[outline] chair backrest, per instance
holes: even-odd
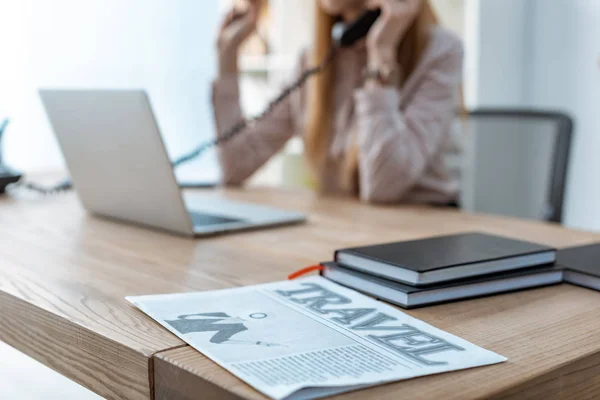
[[[465,140],[462,188],[460,201],[462,208],[468,211],[480,212],[534,219],[562,222],[563,206],[569,156],[572,138],[573,124],[571,118],[563,113],[508,109],[478,109],[470,112],[458,120],[465,134]]]

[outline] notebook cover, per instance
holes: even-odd
[[[555,251],[554,248],[530,242],[476,232],[448,235],[416,240],[344,249],[335,252],[336,261],[339,253],[344,252],[375,261],[415,271],[421,273],[463,265],[519,256],[523,256],[542,252]]]
[[[568,270],[572,270],[578,272],[587,274],[593,276],[600,277],[600,243],[595,244],[566,248],[558,251],[557,254],[556,263]]]
[[[499,279],[505,279],[538,274],[556,270],[563,270],[563,268],[555,264],[551,264],[525,269],[516,270],[462,279],[435,285],[417,287],[378,277],[365,273],[356,271],[352,269],[346,268],[339,264],[334,262],[325,262],[321,264],[326,268],[340,269],[344,272],[354,276],[358,278],[368,280],[388,287],[392,289],[400,291],[409,295],[416,293],[449,288],[453,287],[487,282]]]

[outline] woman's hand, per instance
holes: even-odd
[[[396,61],[396,55],[397,47],[411,25],[420,9],[423,0],[369,0],[367,3],[369,9],[380,8],[382,13],[368,33],[366,40],[368,55],[368,69],[378,69],[384,66],[394,65]]]
[[[237,73],[237,56],[238,50],[241,45],[256,29],[260,10],[262,6],[263,0],[246,0],[246,7],[242,10],[235,8],[228,12],[220,27],[217,42],[217,47],[219,55],[219,71],[221,75],[226,74]]]

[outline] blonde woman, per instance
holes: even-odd
[[[430,4],[425,0],[316,0],[316,23],[315,42],[309,52],[301,57],[296,74],[324,59],[332,42],[331,30],[336,22],[351,23],[369,8],[381,8],[381,14],[365,38],[349,48],[340,49],[332,64],[321,74],[311,79],[307,87],[293,94],[267,117],[252,126],[221,148],[220,157],[225,183],[232,185],[240,184],[280,150],[291,136],[302,135],[305,145],[305,155],[322,192],[357,196],[363,201],[379,203],[414,202],[438,204],[452,204],[457,200],[459,188],[459,174],[447,162],[456,150],[451,128],[461,79],[463,54],[460,40],[438,25]],[[256,28],[261,2],[249,0],[247,9],[242,13],[232,11],[222,24],[218,37],[219,73],[213,87],[213,104],[217,128],[220,134],[243,116],[239,104],[237,53],[240,46]]]

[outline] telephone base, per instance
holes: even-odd
[[[7,185],[18,182],[22,178],[22,174],[0,164],[0,194],[3,194],[5,192]]]

